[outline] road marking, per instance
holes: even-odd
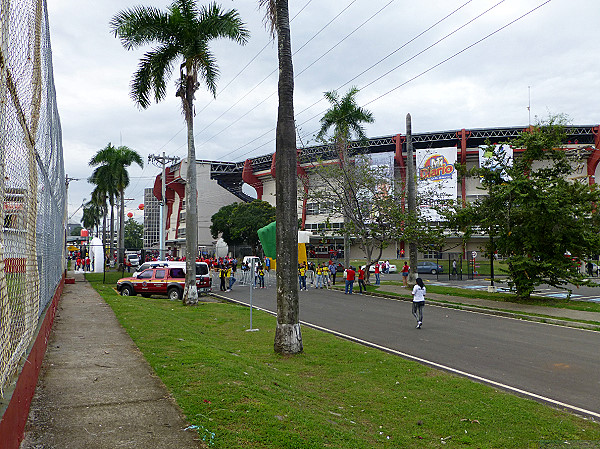
[[[570,295],[567,293],[553,293],[551,294],[544,294],[543,296],[561,299],[565,299],[569,298],[569,296],[572,298],[580,297],[583,295],[572,294]]]
[[[528,397],[579,413],[600,419],[600,413],[598,413],[559,401],[505,384],[460,370],[406,353],[374,343],[321,326],[300,320],[301,324],[317,330],[323,331],[351,341],[409,359],[474,380],[483,383],[494,386]],[[241,305],[250,306],[249,304],[239,300],[219,295],[213,292],[213,295]],[[276,312],[252,305],[254,309],[266,312],[276,317]],[[481,312],[476,312],[468,311],[466,312],[484,314]],[[501,318],[516,319],[507,317],[499,317]],[[435,305],[433,307],[443,307]]]

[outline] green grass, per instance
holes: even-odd
[[[254,310],[253,325],[259,332],[245,332],[249,327],[249,309],[237,305],[218,303],[204,303],[196,307],[186,307],[165,298],[120,297],[113,289],[118,273],[107,275],[107,284],[102,285],[102,275],[91,274],[87,277],[115,311],[117,317],[176,400],[190,423],[198,426],[200,435],[215,448],[465,448],[520,448],[537,447],[540,440],[600,440],[600,426],[595,423],[504,392],[373,349],[362,346],[306,327],[302,328],[304,353],[293,357],[277,356],[273,350],[275,317]]]

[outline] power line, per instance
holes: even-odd
[[[295,79],[339,45],[350,36],[380,13],[395,0],[391,0],[384,6],[357,27],[336,44],[296,75],[293,77]],[[207,143],[225,131],[245,117],[260,106],[269,99],[278,93],[276,91],[257,104],[244,114],[208,139],[200,143],[200,146]],[[241,102],[247,95],[254,90],[278,70],[274,70],[264,79],[241,98],[233,105],[225,111],[202,130],[198,133],[201,133],[221,118],[235,106]],[[295,55],[336,19],[356,1],[354,0],[332,19],[302,46],[292,54]],[[237,149],[227,154],[224,157],[239,150]]]
[[[466,47],[441,61],[383,94],[362,105],[364,107],[388,95],[398,89],[419,78],[425,74],[431,71],[449,61],[501,31],[532,13],[550,2],[552,0],[547,0],[508,23]],[[274,131],[273,129],[268,132],[263,134],[257,138],[238,148],[227,154],[231,154],[236,152],[255,141]],[[271,139],[270,141],[239,156],[245,156],[270,143],[271,143],[276,139]],[[302,126],[327,111],[323,111],[320,113],[315,115],[297,126]],[[374,81],[366,85],[365,87],[372,85]],[[419,53],[417,55],[429,49],[431,46]],[[375,81],[382,79],[379,76]],[[493,7],[485,11],[487,12],[493,8]],[[464,27],[466,25],[462,25],[459,29]],[[483,14],[479,14],[478,18]],[[437,43],[441,42],[441,38]],[[450,33],[453,34],[456,30]],[[414,59],[414,56],[409,59]]]
[[[251,89],[220,115],[215,119],[211,123],[195,134],[196,137],[215,123],[238,104],[245,98],[265,81],[279,70],[275,69],[270,73],[261,81]],[[352,0],[350,3],[331,19],[307,41],[299,48],[293,52],[292,57],[297,54],[313,40],[324,30],[328,27],[356,2],[356,0]],[[236,120],[223,129],[199,144],[201,146],[207,143],[219,135],[256,109],[270,98],[278,93],[275,91]],[[391,0],[390,3],[391,3],[396,0]],[[298,76],[297,74],[294,78]]]
[[[268,46],[272,44],[273,39],[270,39],[265,45],[227,84],[219,92],[217,96],[222,94],[258,57]],[[289,20],[291,24],[306,8],[314,0],[308,0],[306,4]],[[228,112],[232,108],[273,74],[277,70],[275,70],[256,86],[225,112]],[[201,114],[206,109],[216,100],[213,97],[197,114]],[[180,133],[185,129],[185,126],[170,139],[158,150],[162,149]],[[223,115],[223,114],[208,125],[195,135],[199,134],[210,126]],[[177,150],[182,149],[181,145]]]

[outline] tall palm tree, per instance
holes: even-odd
[[[216,83],[219,73],[215,58],[209,48],[210,41],[219,38],[227,38],[244,45],[250,36],[236,10],[224,11],[215,2],[207,6],[198,7],[194,0],[176,0],[164,12],[156,8],[141,6],[122,11],[112,18],[110,25],[115,36],[119,38],[126,49],[130,50],[153,43],[158,45],[143,56],[131,84],[131,97],[142,109],[150,106],[152,94],[157,103],[166,97],[166,82],[170,77],[176,62],[180,62],[176,96],[181,98],[183,112],[187,126],[188,158],[186,189],[186,286],[183,300],[185,304],[196,304],[198,300],[195,272],[195,263],[198,253],[197,236],[198,230],[196,172],[196,157],[193,132],[194,96],[202,80],[211,93],[216,97]]]
[[[112,168],[109,163],[102,162],[94,165],[98,165],[88,180],[88,181],[96,186],[94,191],[92,200],[98,200],[103,197],[107,200],[110,207],[110,222],[109,229],[110,241],[108,246],[109,248],[109,252],[108,261],[114,261],[114,208],[118,193],[116,186],[116,182]],[[106,237],[104,234],[103,239],[105,246],[106,244]]]
[[[277,353],[294,354],[302,352],[303,348],[299,317],[298,284],[297,278],[298,252],[297,236],[298,228],[297,203],[297,155],[293,100],[294,80],[290,34],[288,0],[259,0],[260,6],[266,9],[267,22],[273,35],[277,34],[279,70],[278,91],[279,101],[276,134],[276,218],[277,288],[277,326],[275,336],[274,349]]]
[[[355,96],[360,90],[356,87],[351,87],[347,93],[342,97],[335,90],[324,93],[325,98],[330,102],[331,106],[320,120],[321,127],[316,139],[325,141],[328,132],[333,128],[333,134],[332,138],[337,150],[339,160],[343,170],[348,161],[348,143],[354,135],[360,140],[366,140],[366,135],[364,131],[363,123],[373,123],[374,119],[371,112],[359,106],[356,102]],[[348,267],[350,263],[349,237],[348,232],[344,232],[344,266]],[[344,224],[348,221],[347,214],[344,214]],[[345,204],[350,204],[349,200]]]
[[[101,165],[96,170],[92,176],[95,179],[99,179],[102,174],[106,173],[106,178],[113,182],[113,187],[110,192],[115,196],[115,190],[120,198],[120,203],[118,259],[119,263],[124,263],[124,191],[129,185],[129,176],[127,168],[134,163],[143,168],[143,160],[137,152],[125,146],[114,147],[110,142],[104,149],[98,151],[90,161],[91,166]],[[96,174],[102,167],[106,167],[100,174]]]

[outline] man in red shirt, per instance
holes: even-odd
[[[345,294],[352,294],[353,292],[353,286],[355,278],[356,273],[351,265],[350,265],[346,271],[346,273]]]
[[[380,285],[380,266],[378,261],[374,266],[374,270],[376,281],[375,283],[376,285]]]
[[[358,281],[360,292],[358,293],[362,294],[363,293],[363,287],[366,294],[367,290],[365,282],[365,271],[363,267],[361,267],[358,272]]]

